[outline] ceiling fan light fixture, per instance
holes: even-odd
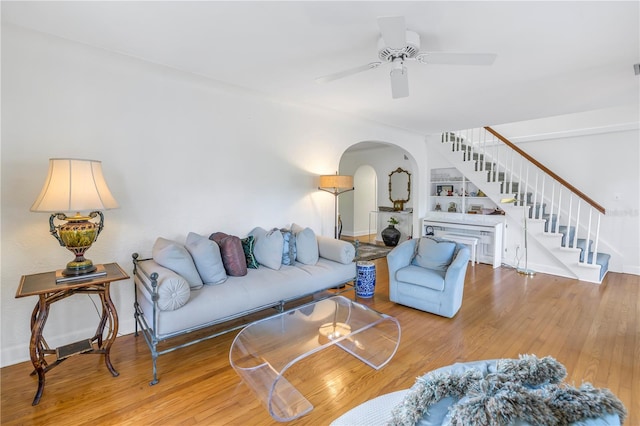
[[[402,58],[397,58],[392,61],[392,66],[391,73],[398,72],[402,73],[406,72],[406,67]]]
[[[388,46],[382,36],[378,41],[378,57],[383,61],[392,62],[396,57],[413,58],[420,52],[420,37],[416,32],[407,30],[406,32],[406,41],[404,45],[396,48]]]
[[[408,77],[408,70],[404,63],[402,59],[398,58],[393,61],[392,66],[390,73],[391,86],[392,96],[395,99],[409,96]]]

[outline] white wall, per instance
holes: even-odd
[[[368,165],[359,166],[354,175],[354,184],[355,190],[353,196],[354,203],[352,209],[352,236],[362,236],[377,232],[375,222],[370,220],[371,212],[377,209],[378,201],[377,195],[378,185],[378,178],[374,168]],[[344,209],[345,213],[349,210]]]
[[[118,262],[125,270],[131,272],[131,253],[138,252],[147,257],[157,236],[183,241],[189,230],[206,235],[219,230],[242,236],[255,226],[272,227],[298,222],[324,235],[333,235],[333,196],[317,190],[317,175],[333,173],[345,148],[364,140],[390,140],[417,156],[425,156],[423,137],[335,113],[287,103],[153,64],[5,25],[2,29],[2,63],[1,240],[0,365],[7,365],[28,359],[29,321],[36,297],[14,299],[21,275],[59,269],[73,257],[48,234],[48,215],[28,212],[41,188],[51,156],[102,159],[105,176],[121,208],[106,212],[105,229],[87,255],[96,263]],[[93,334],[98,318],[92,303],[84,296],[75,296],[53,305],[45,332],[52,348]],[[113,285],[112,295],[120,317],[120,335],[133,332],[133,287],[130,279]]]

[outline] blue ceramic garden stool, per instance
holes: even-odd
[[[362,298],[372,298],[374,294],[376,281],[376,273],[375,264],[370,261],[358,261],[356,264],[357,269],[356,290],[356,296]]]

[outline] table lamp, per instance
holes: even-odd
[[[104,216],[101,210],[118,208],[118,204],[112,195],[103,176],[101,162],[93,160],[62,158],[49,159],[49,168],[48,175],[39,196],[33,204],[29,211],[52,213],[49,220],[50,232],[58,241],[60,245],[65,247],[75,255],[75,259],[67,264],[62,272],[63,276],[80,276],[96,271],[96,267],[90,259],[85,259],[84,254],[91,246],[103,229]],[[53,221],[56,219],[67,222],[56,226]],[[64,212],[75,212],[75,216],[67,216]],[[99,223],[89,220],[100,216]],[[84,216],[81,212],[89,213]]]
[[[338,225],[337,202],[337,198],[340,194],[354,190],[353,181],[353,176],[339,175],[338,176],[337,171],[335,175],[321,175],[318,189],[330,193],[334,196],[334,238],[338,239]]]

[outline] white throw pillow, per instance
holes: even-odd
[[[139,267],[146,272],[147,276],[155,272],[158,274],[158,301],[157,299],[158,306],[161,311],[172,311],[178,309],[183,306],[189,301],[190,295],[190,288],[189,284],[182,276],[167,268],[161,266],[153,260],[146,260],[138,263]],[[150,297],[147,291],[142,288],[141,293],[151,301]]]
[[[192,257],[198,272],[204,284],[219,284],[226,281],[227,275],[223,263],[219,246],[213,241],[203,236],[196,233],[190,232],[187,237],[185,245]]]
[[[159,264],[175,272],[185,278],[192,289],[197,289],[202,287],[203,283],[191,256],[184,246],[176,242],[159,237],[154,244],[152,251],[153,259]]]
[[[319,252],[318,243],[314,231],[310,228],[304,228],[294,223],[291,228],[296,237],[296,260],[301,263],[309,265],[313,265],[317,263],[319,259]]]
[[[348,242],[324,236],[319,236],[317,237],[319,253],[322,258],[345,264],[349,264],[354,260],[355,254],[355,249],[354,245]]]
[[[267,231],[260,227],[256,227],[248,234],[254,236],[255,241],[254,250],[254,255],[258,263],[274,270],[279,270],[281,266],[284,242],[282,234],[279,230],[274,228],[270,231]]]

